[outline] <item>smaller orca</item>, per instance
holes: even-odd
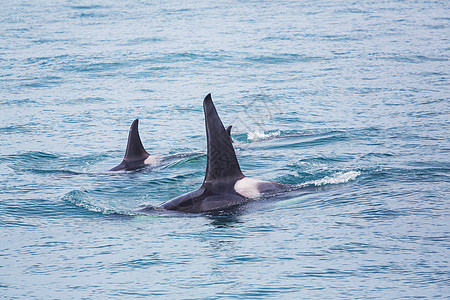
[[[201,187],[194,191],[180,196],[166,202],[157,207],[151,206],[147,206],[137,212],[148,213],[155,210],[167,210],[191,213],[211,212],[225,210],[232,208],[244,203],[258,198],[267,193],[272,193],[287,189],[287,185],[278,183],[249,178],[242,173],[232,144],[232,140],[230,136],[231,126],[225,129],[222,122],[219,117],[210,94],[205,97],[203,104],[207,138],[207,162],[205,178]]]
[[[128,170],[134,170],[150,165],[154,165],[158,164],[161,159],[161,157],[154,155],[149,154],[144,148],[141,141],[138,130],[138,119],[135,119],[132,124],[129,130],[128,141],[126,150],[124,158],[122,162],[118,165],[109,171]]]

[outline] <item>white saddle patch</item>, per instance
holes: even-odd
[[[159,163],[160,161],[160,157],[155,155],[150,155],[144,162],[144,164],[149,165],[155,165]]]
[[[261,180],[245,177],[236,182],[234,186],[234,188],[236,192],[244,197],[249,198],[257,198],[261,196],[261,193],[258,187],[259,187],[260,184],[266,182]]]

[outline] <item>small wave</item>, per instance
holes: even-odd
[[[12,159],[13,160],[24,160],[28,161],[33,160],[52,159],[56,159],[60,158],[60,156],[56,154],[49,153],[38,151],[27,151],[29,152],[24,152],[22,153],[9,155],[8,158]]]
[[[63,199],[77,206],[85,209],[92,212],[105,213],[106,213],[105,209],[99,207],[91,204],[92,203],[89,203],[87,195],[83,192],[78,190],[75,190],[70,192],[63,197]]]
[[[176,167],[181,166],[190,165],[194,164],[195,165],[206,160],[206,154],[202,153],[195,153],[195,154],[187,156],[174,157],[174,158],[169,157],[168,160],[172,160],[180,158],[182,159],[178,160],[171,164],[171,166],[175,166]]]
[[[93,203],[93,201],[86,192],[78,190],[74,190],[64,195],[63,200],[70,202],[76,206],[84,209],[91,212],[100,213],[106,215],[114,215],[112,214],[121,215],[136,215],[131,212],[107,207],[102,203],[105,207],[100,206]]]
[[[362,174],[358,171],[350,171],[345,173],[341,172],[337,173],[333,176],[327,176],[321,179],[309,181],[299,185],[300,186],[322,186],[332,184],[339,184],[348,182],[352,180],[355,180],[358,175]]]
[[[281,135],[281,132],[279,131],[267,133],[262,132],[264,131],[254,130],[256,131],[249,132],[247,136],[248,141],[255,141],[267,139],[272,137],[276,137]]]
[[[66,176],[78,175],[87,174],[87,173],[73,171],[71,170],[61,170],[41,169],[35,169],[31,168],[29,169],[23,168],[19,168],[11,167],[12,169],[23,172],[29,172],[35,174],[46,174],[53,175],[51,174]]]

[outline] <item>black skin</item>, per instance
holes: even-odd
[[[138,169],[145,165],[144,162],[150,155],[144,148],[141,141],[138,130],[138,119],[135,119],[130,127],[129,132],[127,146],[124,158],[122,162],[117,166],[109,170],[111,171],[126,170],[133,170]]]

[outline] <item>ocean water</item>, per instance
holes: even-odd
[[[449,9],[447,1],[226,1],[18,1],[3,1],[0,11],[0,274],[0,299],[100,299],[105,298],[224,299],[411,299],[450,298],[450,202]],[[210,92],[225,126],[232,124],[236,150],[243,172],[251,177],[296,185],[306,189],[249,203],[236,211],[217,215],[138,215],[133,212],[144,205],[155,205],[199,187],[205,173],[206,147],[202,100]],[[133,172],[106,172],[123,158],[130,123],[139,117],[141,137],[148,153],[175,157],[162,165]]]

